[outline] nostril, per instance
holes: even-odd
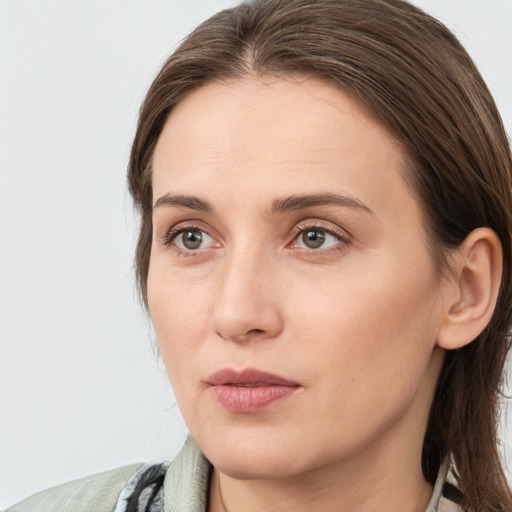
[[[276,304],[259,301],[250,301],[247,294],[241,299],[239,293],[232,295],[226,292],[213,308],[210,319],[210,329],[223,339],[242,343],[259,340],[272,339],[279,335],[283,326],[279,308]]]

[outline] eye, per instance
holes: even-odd
[[[348,243],[347,237],[330,230],[317,226],[313,226],[305,228],[299,228],[299,231],[293,242],[293,247],[316,251],[316,250],[327,249],[341,244],[339,243]]]
[[[316,249],[321,247],[325,244],[326,240],[329,236],[328,234],[322,231],[318,230],[310,230],[306,231],[303,231],[300,237],[301,243],[308,248],[312,249]]]
[[[209,234],[202,230],[197,228],[184,228],[168,234],[166,238],[166,245],[174,244],[180,249],[186,251],[195,251],[203,249],[206,249],[212,245],[214,240]]]

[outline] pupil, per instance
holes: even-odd
[[[304,232],[302,236],[304,244],[309,248],[318,248],[324,243],[325,239],[325,235],[320,231],[308,231]]]
[[[202,235],[200,231],[189,231],[184,234],[183,241],[183,245],[188,249],[195,249],[199,248],[202,242]]]

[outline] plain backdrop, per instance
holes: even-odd
[[[237,3],[227,0],[0,0],[0,509],[38,490],[89,474],[133,462],[169,459],[179,450],[186,433],[161,364],[155,356],[153,333],[137,300],[133,277],[132,260],[137,222],[125,185],[125,169],[139,105],[160,64],[176,45],[199,21],[216,11]],[[457,33],[478,64],[496,98],[510,134],[512,130],[512,0],[418,0],[414,2],[438,17]],[[509,447],[505,455],[512,468],[512,414],[510,405],[503,421],[502,436]]]

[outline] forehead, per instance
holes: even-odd
[[[208,155],[216,149],[223,152],[237,149],[242,141],[253,150],[260,148],[262,153],[273,143],[285,150],[283,142],[299,144],[304,152],[314,154],[325,150],[325,145],[337,137],[340,127],[351,128],[354,136],[366,133],[378,135],[398,151],[399,143],[340,88],[318,79],[304,78],[247,78],[243,80],[210,83],[195,90],[174,107],[165,125],[161,138],[176,137],[186,138],[187,144],[203,149],[201,155]],[[339,145],[344,142],[338,138],[335,143]]]
[[[353,196],[361,195],[376,207],[384,200],[383,190],[387,190],[387,199],[402,200],[405,194],[411,202],[410,192],[402,177],[404,153],[399,144],[389,132],[369,116],[339,88],[320,80],[271,78],[265,79],[250,78],[240,81],[208,84],[193,92],[175,107],[167,120],[156,147],[153,162],[153,186],[155,199],[165,193],[190,193],[191,189],[210,195],[228,189],[236,189],[245,197],[256,198],[255,191],[265,190],[264,194],[287,195],[310,193],[313,189],[340,191]]]

